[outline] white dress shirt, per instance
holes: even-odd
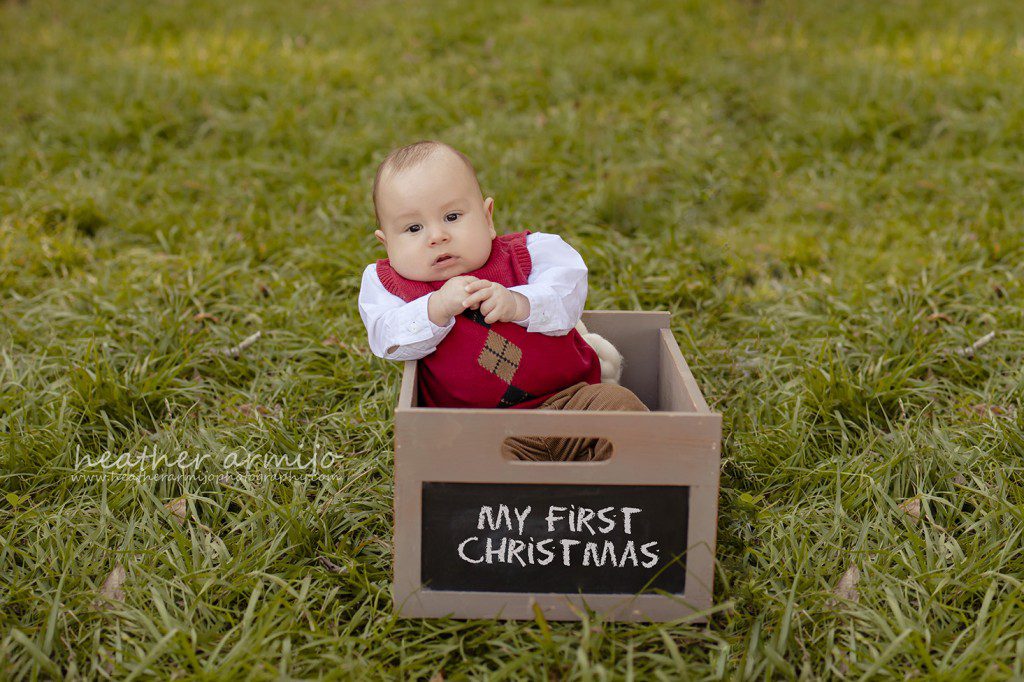
[[[546,233],[531,233],[525,238],[532,265],[527,284],[508,288],[525,296],[530,301],[530,315],[516,322],[531,331],[553,336],[568,334],[580,319],[587,296],[587,268],[581,256],[557,235]],[[444,327],[435,325],[429,318],[427,303],[430,293],[408,302],[386,290],[378,277],[375,263],[367,266],[363,273],[358,303],[359,312],[367,330],[370,347],[374,355],[391,360],[417,360],[433,352],[455,324],[454,316]]]

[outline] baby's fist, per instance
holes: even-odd
[[[465,275],[450,278],[438,291],[430,295],[428,302],[428,314],[432,322],[438,326],[445,326],[453,316],[462,312],[466,307],[463,302],[467,293],[467,287],[474,282],[478,281],[476,277]]]
[[[472,294],[463,302],[466,308],[478,308],[484,316],[484,321],[489,324],[497,322],[513,322],[525,319],[529,314],[529,301],[521,294],[511,291],[499,283],[481,279],[468,285],[467,290]]]

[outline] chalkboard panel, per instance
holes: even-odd
[[[635,594],[656,589],[681,595],[685,589],[689,489],[685,486],[501,484],[426,482],[422,483],[422,523],[421,578],[425,590],[607,594]]]

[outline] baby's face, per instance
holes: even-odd
[[[496,235],[493,225],[493,198],[483,199],[472,172],[455,154],[441,148],[417,165],[386,177],[378,187],[377,206],[381,227],[374,234],[385,247],[392,267],[404,278],[416,281],[433,281],[444,280],[476,270],[485,264],[490,255],[492,241]]]

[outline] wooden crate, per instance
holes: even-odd
[[[583,313],[588,329],[609,339],[626,358],[622,380],[652,411],[646,413],[495,409],[448,409],[417,407],[415,362],[406,362],[395,418],[395,561],[393,595],[398,614],[409,617],[534,619],[538,607],[549,620],[575,620],[588,607],[606,619],[665,621],[689,616],[701,622],[712,601],[720,465],[721,415],[710,411],[670,331],[668,312],[597,311]],[[586,436],[610,439],[614,456],[603,462],[527,462],[505,459],[501,453],[502,440],[512,436]],[[636,556],[629,556],[629,543],[661,535],[664,548],[681,541],[685,551],[678,561],[667,554],[642,577]],[[595,511],[607,500],[603,520],[615,518],[617,532],[600,538],[595,532],[609,525],[583,524],[584,508]],[[547,535],[547,544],[530,535],[530,564],[521,567],[528,550],[513,551],[518,534],[526,545],[526,527]],[[502,520],[501,499],[509,501],[509,526],[506,531],[492,526]],[[600,566],[587,541],[606,551],[605,540],[613,545]],[[573,509],[580,532],[557,515]],[[558,556],[543,567],[540,546]],[[650,509],[624,505],[622,501],[649,501]],[[516,501],[529,502],[531,508],[515,505]],[[516,515],[526,513],[525,526]]]

